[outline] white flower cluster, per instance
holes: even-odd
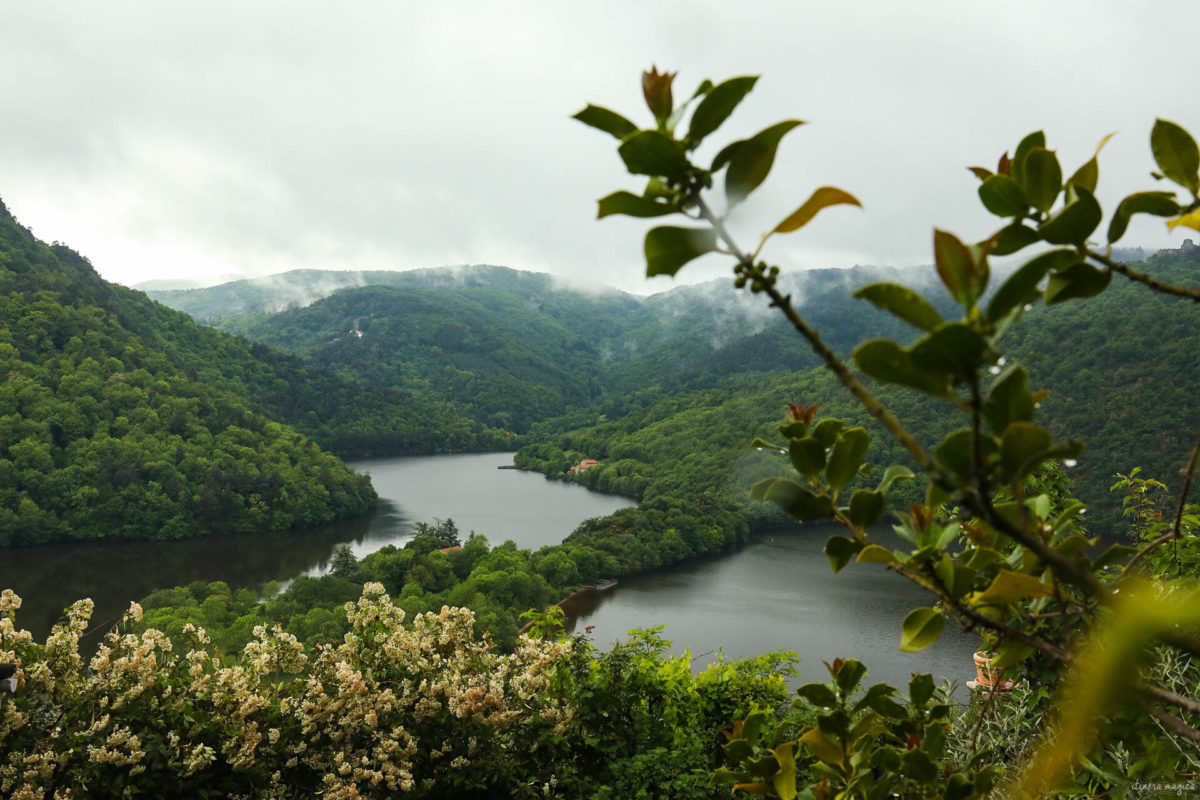
[[[0,658],[23,660],[26,690],[0,708],[0,795],[25,798],[75,797],[86,793],[167,795],[203,789],[232,796],[278,797],[320,794],[332,798],[390,797],[399,792],[434,794],[472,788],[535,747],[541,738],[563,735],[575,712],[551,685],[557,669],[567,669],[573,654],[571,640],[552,643],[523,638],[513,654],[498,654],[476,635],[471,611],[445,607],[438,613],[417,615],[410,625],[379,584],[367,584],[360,599],[346,607],[351,628],[339,645],[308,653],[301,642],[278,627],[258,627],[238,659],[223,658],[211,650],[204,630],[185,625],[186,652],[178,652],[169,637],[153,628],[137,633],[112,631],[87,664],[80,656],[79,645],[92,611],[91,601],[77,602],[41,647],[12,622],[21,600],[9,590],[0,595]],[[141,607],[133,603],[123,622],[125,630],[141,621]]]

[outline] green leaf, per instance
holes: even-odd
[[[1006,642],[998,648],[996,654],[991,660],[990,666],[994,669],[1002,669],[1019,663],[1027,658],[1035,652],[1034,647],[1018,642]]]
[[[866,285],[854,292],[854,297],[867,300],[877,307],[893,314],[908,323],[922,330],[932,331],[945,321],[940,313],[918,293],[903,285],[887,282],[879,282]]]
[[[1028,374],[1023,366],[1015,365],[1004,372],[993,385],[987,396],[984,408],[984,416],[990,429],[997,435],[1002,434],[1012,422],[1031,422],[1033,418],[1034,402],[1028,383]]]
[[[962,597],[973,589],[975,575],[974,571],[952,559],[949,555],[944,554],[933,571],[952,598],[957,599]]]
[[[715,250],[717,246],[717,235],[712,229],[703,229],[662,226],[651,229],[645,237],[644,250],[647,266],[647,278],[659,275],[675,275],[682,266],[697,257]]]
[[[1082,257],[1074,250],[1059,249],[1040,254],[1015,271],[999,288],[988,304],[987,315],[990,321],[997,322],[1013,310],[1022,307],[1040,295],[1037,285],[1049,271],[1060,271],[1080,262]]]
[[[804,226],[816,216],[821,210],[835,205],[844,204],[853,205],[861,208],[861,203],[852,195],[838,188],[825,186],[815,190],[808,200],[782,221],[773,229],[772,233],[790,233]]]
[[[843,429],[843,423],[840,419],[832,418],[824,418],[819,420],[813,429],[812,436],[827,447],[832,447],[836,440],[837,436]]]
[[[800,737],[799,741],[807,746],[816,758],[826,763],[840,765],[844,764],[844,754],[841,747],[817,727],[813,727]]]
[[[923,706],[926,702],[932,698],[935,690],[935,685],[931,674],[927,673],[919,673],[912,676],[909,683],[909,697],[911,702],[918,706]]]
[[[1092,297],[1104,291],[1111,282],[1112,271],[1098,269],[1087,263],[1078,263],[1050,277],[1045,292],[1045,301],[1047,305],[1063,302],[1069,299]]]
[[[840,571],[857,553],[861,547],[860,543],[846,537],[836,535],[830,537],[825,544],[824,551],[835,573]]]
[[[908,386],[943,399],[955,399],[947,375],[921,369],[913,363],[907,351],[894,342],[884,339],[873,339],[859,345],[852,353],[852,359],[863,373],[877,380]]]
[[[863,563],[873,563],[886,564],[895,562],[897,560],[895,556],[892,552],[881,546],[876,544],[869,544],[860,551],[855,561]]]
[[[757,782],[751,783],[741,783],[733,785],[731,788],[732,792],[742,791],[753,794],[767,795],[771,794],[771,787],[764,783]]]
[[[967,325],[955,322],[946,323],[917,341],[909,350],[910,360],[918,368],[932,372],[963,376],[972,374],[979,365],[988,345],[984,338]]]
[[[1029,473],[1042,459],[1053,443],[1052,435],[1046,429],[1031,422],[1013,422],[1006,428],[1001,438],[1001,461],[1006,475],[1016,478]]]
[[[855,705],[855,711],[864,706],[886,717],[898,719],[906,716],[904,709],[890,697],[897,691],[890,685],[880,683],[870,686],[862,697]]]
[[[602,198],[598,202],[597,219],[616,214],[643,218],[661,216],[678,211],[672,204],[659,202],[650,198],[636,195],[626,191],[619,191]]]
[[[806,701],[817,708],[834,708],[837,704],[837,698],[833,690],[825,684],[819,683],[809,683],[797,688],[797,694]]]
[[[1042,147],[1033,147],[1024,160],[1022,170],[1017,179],[1028,203],[1041,212],[1049,212],[1062,188],[1062,173],[1057,157],[1054,152]]]
[[[689,164],[686,154],[681,145],[667,134],[656,130],[641,130],[625,138],[617,149],[629,172],[653,176],[678,177],[687,171]]]
[[[1012,162],[1014,175],[1020,172],[1020,169],[1029,153],[1033,148],[1045,148],[1046,142],[1044,132],[1040,131],[1036,131],[1029,134],[1023,138],[1016,148]]]
[[[724,167],[728,165],[739,148],[744,144],[746,140],[735,140],[721,149],[715,157],[709,171],[714,174]]]
[[[789,457],[795,469],[806,477],[812,478],[818,475],[825,466],[826,462],[826,448],[822,443],[810,436],[791,440],[789,446]]]
[[[862,663],[855,659],[846,659],[842,664],[835,677],[835,682],[843,697],[847,698],[851,696],[863,678],[867,673],[867,669]]]
[[[959,485],[963,485],[975,471],[974,445],[974,434],[970,428],[961,428],[947,435],[935,450],[935,457],[938,462],[958,478]],[[982,436],[980,440],[985,460],[991,457],[995,450],[994,440],[989,436]]]
[[[1118,562],[1135,553],[1137,548],[1128,545],[1116,544],[1109,547],[1096,558],[1092,563],[1092,570],[1097,571],[1104,567]]]
[[[795,420],[779,426],[778,429],[781,435],[789,439],[798,438],[802,438],[807,434],[808,424],[801,420]]]
[[[1123,238],[1133,214],[1143,213],[1163,217],[1169,217],[1180,213],[1181,207],[1175,200],[1172,192],[1140,192],[1129,195],[1121,201],[1110,223],[1107,239],[1111,244]]]
[[[1033,230],[1019,223],[1013,223],[1003,228],[996,234],[991,253],[997,256],[1010,255],[1039,240],[1038,234]]]
[[[618,139],[622,139],[637,130],[636,125],[617,113],[605,108],[588,104],[586,108],[575,114],[573,118],[585,124],[610,134]]]
[[[786,452],[784,449],[775,444],[773,444],[764,440],[757,436],[750,444],[750,447],[760,450],[770,450],[776,452]]]
[[[754,86],[758,76],[733,77],[710,89],[696,108],[692,116],[687,137],[690,150],[699,145],[704,138],[719,128],[736,107]]]
[[[1077,198],[1063,208],[1039,227],[1038,232],[1042,239],[1052,244],[1083,244],[1099,225],[1102,217],[1102,211],[1099,204],[1091,193],[1083,188],[1077,187],[1073,191]]]
[[[735,762],[740,762],[750,757],[753,753],[753,749],[749,742],[744,739],[739,738],[731,741],[724,745],[723,749],[728,760]]]
[[[1079,168],[1067,181],[1068,185],[1072,185],[1086,189],[1090,193],[1095,193],[1099,177],[1098,156],[1104,147],[1116,133],[1109,133],[1101,139],[1097,146],[1093,157]]]
[[[1194,194],[1200,191],[1200,151],[1191,135],[1179,125],[1162,119],[1157,119],[1151,133],[1151,149],[1156,162],[1163,174],[1172,181],[1187,188]]]
[[[1031,148],[1020,162],[1020,170],[1014,168],[1013,176],[1025,197],[1026,202],[1042,213],[1049,211],[1062,188],[1062,167],[1058,166],[1058,158],[1051,149],[1047,151],[1044,145]]]
[[[730,205],[740,203],[766,179],[772,167],[779,144],[783,136],[796,127],[804,123],[798,120],[788,120],[768,127],[754,136],[739,143],[730,155],[728,168],[725,178],[726,197]]]
[[[906,467],[899,465],[889,465],[886,469],[877,489],[880,493],[886,493],[893,483],[899,480],[911,480],[914,476],[912,471]]]
[[[1021,189],[1013,179],[1006,175],[992,175],[981,184],[978,190],[979,197],[987,210],[997,216],[1004,217],[1013,217],[1022,215],[1027,212],[1028,207]]]
[[[775,503],[784,511],[797,520],[806,521],[831,517],[833,510],[832,500],[827,495],[818,495],[794,482],[784,479],[767,479],[752,485],[749,495],[751,499],[760,499]]]
[[[934,252],[937,271],[943,283],[952,296],[966,309],[970,309],[986,288],[988,277],[986,260],[977,263],[970,249],[954,235],[948,232],[934,229]]]
[[[987,589],[973,596],[971,600],[973,605],[1006,605],[1023,599],[1047,596],[1053,593],[1051,588],[1034,576],[1010,570],[1002,570],[995,577]]]
[[[870,438],[865,428],[860,426],[843,431],[838,437],[830,453],[826,470],[826,482],[835,491],[839,491],[851,481],[858,472],[869,445]]]
[[[905,618],[902,624],[902,635],[899,649],[904,652],[919,652],[935,642],[941,635],[945,626],[945,617],[938,611],[931,608],[920,608],[912,611]]]
[[[772,784],[778,797],[782,800],[794,800],[797,794],[796,785],[796,766],[793,753],[793,742],[786,741],[770,751],[774,755],[779,766],[779,771],[772,777]]]
[[[928,754],[921,749],[913,749],[906,752],[901,756],[902,764],[901,772],[910,779],[920,782],[932,782],[939,777],[939,770]]]
[[[1095,192],[1099,177],[1098,160],[1094,157],[1079,168],[1067,181],[1067,185],[1085,189],[1091,193]]]
[[[901,755],[898,749],[889,745],[883,745],[875,749],[871,756],[871,766],[886,773],[898,773],[901,765]],[[884,715],[899,719],[903,719],[906,715],[903,707],[893,702],[889,701],[895,708],[900,709],[900,713],[896,715]]]
[[[874,525],[882,520],[885,512],[885,502],[884,495],[878,491],[865,489],[858,489],[852,494],[849,510],[849,518],[854,524],[864,528]]]

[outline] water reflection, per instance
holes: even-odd
[[[802,681],[828,679],[821,662],[844,656],[860,659],[871,669],[871,680],[905,684],[911,672],[926,671],[963,682],[973,674],[971,655],[979,640],[950,626],[940,642],[918,654],[898,652],[900,624],[908,610],[932,602],[922,590],[878,565],[854,564],[834,575],[822,550],[826,538],[838,528],[821,525],[769,530],[735,553],[697,561],[663,571],[623,579],[613,590],[581,596],[568,607],[571,632],[591,626],[593,639],[603,647],[624,636],[629,629],[666,624],[662,636],[673,642],[673,652],[692,651],[699,666],[711,662],[722,649],[727,658],[741,658],[776,649],[795,651],[801,656]],[[886,540],[890,533],[877,531],[873,538]]]
[[[322,527],[292,531],[210,537],[176,541],[108,541],[0,550],[0,588],[11,588],[24,599],[16,622],[42,640],[68,604],[84,596],[95,601],[94,629],[106,630],[135,601],[158,589],[202,581],[224,580],[233,588],[258,589],[270,580],[285,582],[303,574],[324,574],[336,545],[346,542],[359,557],[388,544],[401,544],[411,537],[413,522],[452,517],[464,534],[473,529],[497,543],[510,538],[528,549],[559,542],[586,518],[605,515],[632,504],[630,500],[591,492],[578,485],[547,481],[542,475],[497,467],[511,465],[512,453],[473,454],[377,459],[349,464],[359,472],[369,472],[381,500],[373,516]]]
[[[233,588],[257,588],[272,579],[290,579],[328,561],[337,543],[364,539],[373,520],[365,518],[324,527],[284,532],[234,535],[175,541],[106,541],[6,550],[0,553],[0,585],[12,589],[24,599],[17,617],[18,625],[31,631],[40,640],[61,617],[64,607],[80,597],[90,597],[95,604],[93,628],[106,629],[118,619],[131,602],[159,589],[199,581],[223,580]]]

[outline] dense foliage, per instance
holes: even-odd
[[[223,356],[237,352],[245,365],[255,363],[247,349],[133,293],[103,282],[83,259],[66,248],[39,243],[0,206],[0,371],[5,377],[0,389],[0,546],[88,538],[175,538],[216,531],[277,530],[317,524],[366,512],[376,500],[369,483],[296,432],[265,417],[220,373],[236,371]],[[193,365],[205,362],[204,375]]]

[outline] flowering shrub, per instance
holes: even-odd
[[[341,643],[309,653],[291,634],[259,626],[238,659],[222,659],[212,651],[206,631],[188,625],[186,651],[177,652],[169,638],[153,628],[138,634],[123,632],[141,619],[136,602],[88,663],[78,648],[92,612],[91,600],[75,602],[42,646],[14,623],[21,599],[7,589],[0,598],[0,661],[20,661],[27,678],[23,693],[4,700],[0,715],[0,793],[15,798],[152,795],[157,796],[288,797],[320,794],[332,798],[386,797],[399,792],[439,796],[522,780],[550,761],[574,714],[557,676],[571,661],[576,641],[542,642],[523,637],[512,654],[499,654],[474,635],[471,611],[451,608],[417,616],[410,625],[379,584],[367,584],[359,601],[346,605],[350,630]]]

